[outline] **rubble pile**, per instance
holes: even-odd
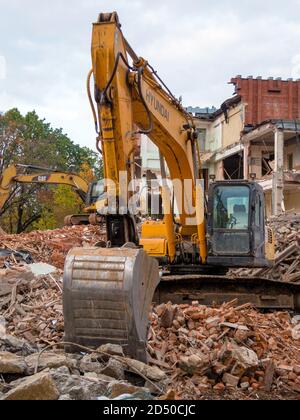
[[[265,278],[295,284],[300,284],[300,215],[295,213],[288,213],[288,212],[279,216],[273,216],[268,220],[268,224],[272,229],[275,235],[275,263],[273,267],[268,269],[234,269],[230,270],[230,275],[240,277],[248,276]]]
[[[154,395],[163,392],[163,385],[167,380],[166,374],[157,367],[152,367],[138,361],[126,358],[123,353],[122,347],[115,345],[106,345],[88,354],[67,354],[62,351],[35,352],[25,341],[18,340],[18,346],[14,352],[0,351],[0,396],[0,400],[117,400],[125,400],[129,399],[144,400],[154,399]],[[12,340],[10,336],[0,333],[0,344]]]
[[[108,344],[97,350],[78,348],[79,354],[68,354],[64,352],[63,338],[64,332],[62,298],[62,271],[46,264],[37,263],[25,265],[18,264],[13,267],[0,270],[0,400],[83,400],[106,399],[151,399],[163,393],[167,377],[163,371],[155,366],[149,366],[138,361],[129,359],[124,356],[122,347]]]
[[[71,248],[79,246],[90,246],[104,239],[100,231],[99,226],[79,226],[65,227],[61,229],[44,231],[38,231],[16,235],[0,235],[0,248],[2,248],[14,252],[19,251],[30,254],[34,261],[39,262],[45,262],[63,270],[65,258]],[[0,264],[3,258],[0,254]]]
[[[29,265],[2,270],[0,281],[0,398],[7,399],[139,399],[196,399],[228,396],[241,399],[258,398],[261,391],[279,399],[285,392],[285,397],[298,398],[300,390],[300,317],[284,312],[264,314],[257,312],[248,304],[236,307],[236,302],[225,303],[220,307],[205,307],[194,301],[192,305],[180,305],[164,304],[153,308],[148,340],[149,365],[124,357],[122,348],[109,344],[94,352],[83,351],[77,355],[66,354],[61,346],[55,348],[53,344],[63,342],[62,287],[61,271],[37,275]]]
[[[8,324],[7,329],[9,334],[22,338],[35,345],[52,344],[62,340],[63,334],[62,283],[62,271],[66,255],[72,247],[81,246],[91,246],[103,239],[99,226],[88,225],[68,227],[51,231],[40,231],[17,235],[0,235],[0,242],[0,283],[0,316],[4,317]],[[52,267],[45,267],[39,262],[52,264]]]
[[[174,305],[170,303],[161,305],[155,308],[152,315],[152,325],[149,338],[149,352],[151,356],[151,362],[167,372],[173,386],[173,390],[179,398],[200,398],[207,392],[243,392],[245,397],[253,395],[260,391],[270,392],[287,391],[292,394],[300,392],[300,316],[291,317],[288,312],[280,312],[265,314],[259,313],[248,304],[236,307],[234,302],[224,304],[218,308],[202,306],[196,301],[191,305]]]
[[[97,350],[79,348],[80,354],[65,354],[63,342],[64,332],[62,298],[62,262],[69,248],[75,245],[91,245],[102,239],[98,227],[71,227],[51,232],[35,232],[25,235],[1,236],[0,246],[11,252],[0,254],[0,330],[0,398],[9,400],[28,399],[90,400],[95,399],[219,399],[232,398],[236,399],[281,398],[299,399],[300,387],[300,316],[284,312],[260,313],[249,304],[237,306],[236,300],[220,306],[205,307],[196,301],[191,304],[175,305],[168,303],[153,307],[148,342],[149,365],[125,357],[121,347],[109,343]],[[288,214],[289,222],[276,223],[278,242],[278,253],[284,252],[287,241],[298,243],[298,225],[300,233],[300,218],[292,219]],[[299,258],[297,253],[283,260],[276,266],[281,276],[288,272],[287,261],[292,258],[290,266]]]
[[[39,267],[39,264],[27,265],[19,265],[5,269],[0,269],[0,318],[4,319],[7,324],[7,332],[11,335],[25,339],[32,345],[41,344],[52,344],[61,340],[63,336],[63,330],[62,285],[62,272],[53,267],[53,272],[48,274],[36,275],[32,272],[32,267]],[[43,265],[41,265],[41,272],[43,273]]]

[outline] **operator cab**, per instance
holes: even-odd
[[[264,227],[265,214],[264,213],[264,195],[262,187],[255,182],[241,181],[219,181],[211,184],[209,192],[207,229],[208,239],[208,264],[213,265],[220,265],[234,267],[245,267],[249,266],[262,267],[269,266],[270,262],[266,258],[266,245],[265,241],[266,235]]]
[[[89,206],[97,202],[97,201],[102,199],[105,193],[104,184],[104,180],[102,179],[98,180],[98,181],[91,183],[87,196],[86,205]]]

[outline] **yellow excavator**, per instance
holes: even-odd
[[[102,181],[95,182],[88,184],[83,178],[76,174],[52,170],[31,165],[24,165],[12,164],[5,169],[2,174],[0,180],[0,211],[2,210],[13,194],[14,187],[20,184],[33,184],[56,185],[67,185],[72,187],[77,193],[85,204],[84,214],[70,215],[65,218],[65,224],[67,225],[96,224],[101,223],[102,219],[96,212],[96,202],[103,189]]]
[[[202,304],[219,303],[237,298],[241,303],[250,302],[261,308],[289,308],[294,306],[295,294],[285,285],[273,286],[273,282],[260,279],[235,279],[225,275],[229,267],[266,267],[272,265],[274,256],[274,242],[272,231],[265,227],[264,196],[262,189],[256,182],[243,180],[211,182],[207,197],[202,188],[201,163],[196,130],[193,120],[147,61],[136,54],[123,35],[117,13],[100,13],[97,23],[93,24],[92,45],[92,68],[88,78],[88,86],[93,74],[94,82],[94,102],[89,91],[89,95],[98,134],[97,141],[103,157],[105,178],[111,180],[106,187],[106,203],[116,194],[116,205],[109,207],[105,217],[108,244],[92,248],[74,248],[67,256],[64,274],[64,303],[65,337],[67,342],[96,347],[104,343],[121,344],[128,355],[146,361],[146,345],[149,312],[152,302],[163,302],[185,303],[196,299]],[[161,191],[164,216],[163,220],[147,220],[142,224],[139,236],[133,214],[124,211],[124,205],[132,196],[121,180],[121,174],[127,174],[128,185],[132,180],[132,156],[135,145],[136,127],[139,133],[147,135],[160,150],[162,179],[166,177],[167,165],[171,180],[184,187],[174,188],[174,194],[166,181],[162,182]],[[180,211],[175,212],[175,204]],[[69,345],[68,350],[76,350]]]

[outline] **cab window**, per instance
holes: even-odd
[[[92,202],[96,202],[97,200],[101,199],[101,195],[102,197],[104,193],[104,182],[103,180],[99,180],[99,181],[93,184],[91,192],[91,200]]]
[[[239,186],[223,185],[214,189],[213,206],[213,218],[214,228],[219,229],[224,229],[247,230],[249,226],[249,213],[250,193],[250,189],[246,186]]]

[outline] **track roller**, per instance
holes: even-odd
[[[89,215],[87,214],[79,214],[75,215],[69,215],[65,217],[64,221],[64,225],[67,226],[73,226],[86,225],[90,224],[89,219]]]

